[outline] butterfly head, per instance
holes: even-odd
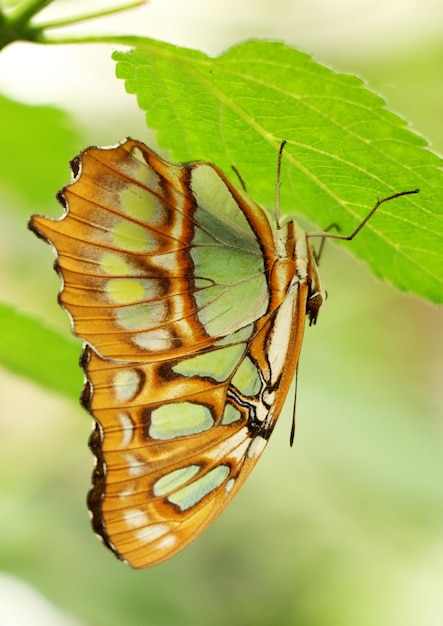
[[[322,286],[319,274],[317,262],[309,241],[307,241],[308,255],[307,280],[308,286],[308,294],[306,302],[306,314],[308,317],[310,326],[315,325],[321,308],[327,296],[326,292]]]
[[[306,313],[309,319],[309,325],[315,325],[317,320],[320,309],[326,298],[326,292],[323,290],[311,290],[308,296],[306,307]]]

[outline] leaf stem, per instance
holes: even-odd
[[[15,41],[25,41],[43,44],[88,43],[120,43],[120,36],[113,36],[103,37],[99,35],[95,36],[59,38],[52,39],[46,36],[46,31],[67,26],[131,9],[140,7],[150,0],[129,0],[125,3],[93,12],[81,14],[76,16],[70,16],[50,21],[33,24],[30,19],[55,0],[26,0],[13,10],[6,12],[0,10],[0,49]],[[128,40],[128,45],[132,44]]]
[[[51,4],[55,0],[25,0],[11,11],[8,16],[8,21],[16,25],[26,24],[32,17]]]
[[[57,45],[80,44],[88,44],[93,43],[119,45],[134,47],[138,41],[146,41],[146,38],[129,35],[92,35],[65,37],[48,37],[43,33],[37,33],[35,41],[37,43],[45,45]]]
[[[98,11],[87,13],[80,15],[39,23],[37,28],[40,31],[63,27],[97,18],[140,7],[148,2],[148,0],[133,0],[133,1]]]

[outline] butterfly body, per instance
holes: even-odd
[[[34,215],[30,228],[54,246],[57,256],[56,267],[62,278],[61,303],[71,317],[74,332],[86,343],[81,362],[87,379],[81,400],[96,422],[89,444],[97,460],[88,501],[95,530],[118,556],[138,568],[162,562],[193,540],[223,509],[246,479],[269,439],[284,402],[298,362],[307,314],[314,323],[324,297],[309,240],[294,222],[272,228],[264,210],[228,180],[221,170],[208,163],[171,164],[139,142],[129,139],[114,148],[88,148],[73,163],[74,180],[63,189],[59,197],[67,212],[59,221]]]

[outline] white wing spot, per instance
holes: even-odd
[[[265,390],[262,395],[262,399],[265,404],[269,406],[270,406],[274,403],[275,395],[275,391],[270,392],[266,390]]]
[[[134,435],[134,425],[131,419],[128,414],[122,412],[117,415],[120,425],[122,434],[121,447],[124,448],[128,446],[132,440]]]
[[[145,470],[145,464],[137,459],[134,455],[130,454],[125,454],[124,457],[128,465],[128,473],[132,476],[137,476],[143,474]]]
[[[162,524],[160,523],[147,526],[141,528],[135,532],[136,537],[141,541],[147,543],[153,542],[169,532],[169,526],[166,524]]]
[[[117,402],[125,402],[134,398],[137,394],[140,381],[140,375],[134,370],[121,370],[114,375],[113,382],[113,386]]]
[[[148,517],[144,511],[137,509],[131,509],[123,512],[123,517],[126,524],[130,527],[135,527],[144,526],[148,524]]]
[[[177,541],[177,537],[175,535],[169,534],[161,540],[157,545],[157,549],[161,550],[162,549],[166,549],[170,548],[174,545],[175,545]]]
[[[134,335],[131,340],[134,344],[143,349],[155,352],[165,351],[173,347],[173,338],[170,329],[166,328],[156,328],[158,329],[149,330],[145,332]]]
[[[235,479],[233,478],[232,478],[226,483],[226,487],[225,488],[227,493],[229,493],[232,489],[235,483]]]
[[[249,447],[248,452],[248,457],[250,458],[254,456],[259,456],[262,452],[267,444],[267,440],[260,436],[256,436],[252,441]]]
[[[263,423],[268,416],[269,414],[269,411],[265,404],[264,404],[260,402],[255,405],[256,407],[256,412],[255,417],[256,415],[256,420]]]

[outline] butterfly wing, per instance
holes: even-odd
[[[187,545],[221,512],[246,478],[264,448],[277,419],[298,360],[309,289],[305,250],[298,254],[305,265],[301,275],[292,257],[279,253],[267,219],[261,208],[228,181],[222,172],[208,163],[169,164],[140,142],[129,140],[111,149],[88,148],[73,163],[74,179],[59,196],[67,211],[59,221],[34,215],[30,227],[57,249],[56,266],[62,277],[61,304],[69,312],[75,333],[86,342],[82,362],[87,382],[81,399],[96,421],[90,444],[97,460],[88,501],[95,529],[109,547],[136,568],[159,563]]]
[[[204,347],[264,314],[268,305],[268,289],[262,251],[254,233],[230,192],[230,187],[213,166],[198,163],[182,166],[167,163],[144,145],[130,140],[113,149],[89,148],[73,161],[74,180],[58,197],[69,211],[58,221],[34,215],[30,227],[53,244],[57,252],[57,267],[64,281],[59,301],[71,316],[74,332],[104,357],[126,360],[139,360],[189,353]],[[273,245],[272,234],[262,211],[258,206],[258,226],[266,228],[269,250]],[[197,189],[206,186],[215,200],[216,211],[208,211],[207,194]],[[232,301],[244,298],[242,309],[233,310]],[[199,205],[193,191],[193,185],[201,196]],[[223,219],[225,209],[228,217],[225,225]]]

